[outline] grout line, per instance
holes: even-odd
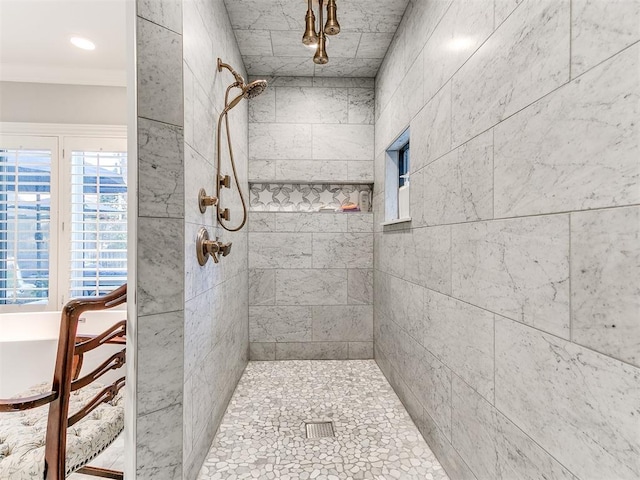
[[[572,214],[568,214],[568,224],[569,241],[568,250],[568,260],[569,270],[568,275],[569,297],[569,341],[574,343],[573,326],[573,317],[572,294],[572,233]]]
[[[569,81],[571,81],[573,73],[572,71],[573,51],[573,10],[573,0],[569,0],[569,60]]]

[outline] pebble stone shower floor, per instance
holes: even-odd
[[[282,361],[249,363],[230,402],[210,451],[197,480],[240,479],[313,479],[317,480],[364,479],[448,480],[447,475],[421,436],[402,404],[373,360],[359,361]],[[335,437],[306,439],[305,424],[309,421],[333,421]]]

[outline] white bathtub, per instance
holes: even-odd
[[[27,389],[31,386],[44,381],[51,382],[54,368],[60,324],[60,312],[40,312],[36,313],[0,314],[0,398],[9,398]],[[99,334],[118,321],[126,318],[126,310],[114,310],[111,311],[88,312],[84,314],[78,330],[80,334]],[[82,374],[89,372],[112,354],[123,347],[115,345],[106,345],[84,356]],[[102,383],[110,383],[125,374],[125,368],[121,368],[116,371],[111,371],[98,380]]]

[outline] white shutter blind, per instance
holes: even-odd
[[[126,152],[82,151],[72,150],[71,155],[71,250],[70,297],[104,295],[127,281],[127,217]]]
[[[51,181],[52,150],[28,149],[3,149],[0,144],[0,305],[14,305],[36,303],[47,303],[49,292],[49,280]]]

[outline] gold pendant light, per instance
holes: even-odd
[[[340,31],[340,25],[337,18],[337,11],[336,0],[328,0],[327,7],[327,22],[323,25],[323,0],[318,0],[319,8],[319,28],[316,32],[315,17],[312,6],[312,0],[308,0],[308,7],[305,19],[305,31],[302,38],[302,43],[311,47],[316,46],[316,51],[313,59],[314,63],[322,65],[328,63],[329,59],[326,49],[326,35],[337,35]]]

